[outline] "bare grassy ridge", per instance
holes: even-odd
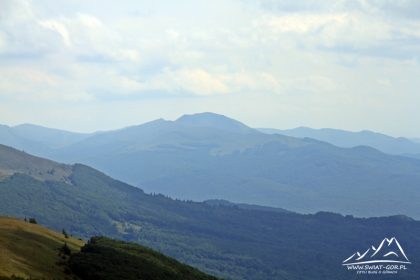
[[[27,223],[27,222],[13,218],[5,217],[0,217],[0,277],[3,276],[9,277],[13,275],[25,278],[48,279],[73,279],[64,272],[65,267],[59,263],[63,261],[59,255],[59,249],[66,242],[73,252],[78,252],[84,244],[83,241],[70,237],[66,239],[63,234],[55,232],[39,225]]]

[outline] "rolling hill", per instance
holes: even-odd
[[[22,168],[0,180],[0,214],[21,217],[35,217],[39,222],[57,230],[65,229],[73,235],[85,237],[101,235],[139,243],[157,250],[208,273],[229,279],[358,279],[356,275],[342,268],[341,263],[350,253],[374,243],[386,237],[396,236],[412,260],[420,259],[420,222],[404,216],[398,216],[378,218],[357,218],[324,212],[308,215],[265,209],[245,208],[220,201],[203,203],[174,200],[164,196],[146,194],[141,190],[111,178],[85,165],[77,164],[69,167],[71,171],[64,180],[53,178],[43,179],[34,177],[26,169]],[[15,153],[17,159],[14,163],[17,169],[19,160],[24,164],[33,162],[36,169],[36,163],[45,160],[7,147],[2,147],[9,155]],[[420,273],[419,262],[413,262],[409,269],[394,279],[415,279]],[[57,168],[63,165],[56,163]],[[0,153],[0,163],[3,158]]]

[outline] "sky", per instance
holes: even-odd
[[[208,1],[198,0],[156,1],[134,0],[65,0],[0,0],[0,124],[12,125],[30,123],[81,132],[113,129],[142,123],[159,118],[172,120],[184,114],[211,111],[229,116],[254,127],[288,128],[306,126],[317,128],[326,127],[354,130],[368,129],[396,136],[420,137],[420,64],[420,1],[364,0],[318,0],[218,0]]]

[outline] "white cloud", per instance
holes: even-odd
[[[229,89],[218,77],[207,72],[201,69],[188,69],[177,71],[172,75],[172,78],[175,83],[180,89],[184,89],[190,92],[197,94],[202,94],[206,95],[211,94],[218,94],[229,93]]]
[[[383,108],[382,119],[390,118],[385,110],[397,111],[402,130],[411,131],[414,126],[410,120],[420,116],[414,113],[406,117],[406,109],[420,99],[413,95],[419,86],[420,19],[414,15],[420,6],[414,1],[384,1],[362,0],[316,1],[309,0],[297,1],[247,0],[197,2],[184,0],[175,2],[161,1],[129,0],[116,4],[111,1],[0,0],[0,99],[18,107],[26,102],[26,106],[43,108],[43,102],[53,102],[65,112],[72,112],[66,106],[89,105],[101,114],[107,110],[96,107],[113,108],[112,104],[129,100],[134,108],[141,105],[144,110],[153,106],[157,111],[188,112],[188,106],[242,117],[246,120],[279,120],[278,126],[292,126],[292,119],[296,119],[296,125],[332,126],[354,113],[352,108],[357,108],[358,124],[364,126],[363,117],[369,117],[371,108]],[[232,109],[236,103],[245,108],[250,117]],[[370,122],[368,129],[383,128],[380,121]],[[157,100],[166,100],[165,106],[155,107]],[[13,114],[9,112],[6,118],[13,119]]]
[[[99,51],[105,49],[108,47],[106,43],[109,39],[109,44],[112,46],[111,33],[106,30],[102,22],[97,18],[91,15],[78,13],[78,14],[72,17],[61,17],[38,20],[39,25],[47,29],[52,30],[58,33],[67,47],[72,47],[74,53],[83,53],[83,51]]]
[[[182,69],[172,70],[167,68],[163,70],[163,72],[148,81],[146,88],[152,90],[166,91],[172,93],[183,93],[198,95],[204,95],[225,94],[230,92],[229,88],[222,80],[220,76],[211,73],[203,69],[196,68],[194,69]]]
[[[330,25],[340,25],[347,21],[348,21],[346,14],[327,14],[323,15],[315,14],[304,15],[296,14],[292,14],[293,15],[273,16],[273,15],[264,17],[260,23],[263,27],[267,27],[276,32],[288,32],[305,33],[318,31],[320,29],[326,27]]]
[[[7,22],[14,21],[12,22],[21,21],[25,21],[29,19],[34,17],[34,14],[31,1],[25,0],[0,0],[0,22]]]
[[[77,17],[81,24],[86,27],[92,29],[97,29],[102,27],[103,25],[101,21],[97,18],[93,16],[84,14],[78,14],[78,16]]]
[[[0,34],[0,53],[6,46],[6,42],[5,37],[2,33],[1,31]]]
[[[334,51],[334,47],[354,49],[363,49],[371,47],[385,48],[392,44],[393,39],[399,39],[404,36],[418,36],[417,23],[411,23],[400,26],[395,24],[395,22],[390,22],[386,19],[378,18],[372,21],[372,17],[365,14],[355,13],[342,13],[310,14],[304,14],[280,15],[268,15],[261,18],[256,22],[256,26],[271,31],[278,36],[282,36],[294,42],[295,46],[300,44],[308,48],[327,47]],[[399,46],[401,52],[405,46]]]
[[[6,70],[3,66],[0,70],[0,87],[1,97],[8,99],[14,99],[20,101],[38,102],[44,100],[63,101],[80,102],[91,101],[93,97],[70,83],[65,81],[61,78],[46,72],[38,70],[17,68],[18,67],[8,67]]]
[[[64,43],[67,47],[71,47],[73,45],[72,44],[69,33],[65,25],[57,21],[53,20],[47,20],[43,21],[40,21],[39,24],[43,27],[54,31],[58,33],[62,38]]]

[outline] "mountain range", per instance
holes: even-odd
[[[116,178],[138,187],[149,193],[161,193],[175,198],[201,201],[215,199],[223,199],[235,202],[282,208],[303,213],[311,213],[322,210],[361,216],[382,216],[400,214],[420,218],[418,203],[420,199],[420,160],[401,156],[386,154],[370,147],[362,146],[344,148],[310,138],[298,138],[276,134],[266,134],[227,117],[211,113],[203,113],[192,115],[185,115],[174,121],[159,120],[118,130],[91,134],[69,134],[63,131],[32,127],[15,133],[16,128],[4,127],[0,135],[9,135],[7,139],[15,148],[66,163],[80,163],[89,165]],[[1,142],[8,142],[1,137]]]
[[[397,216],[377,218],[357,218],[324,212],[305,215],[268,208],[256,209],[240,206],[222,201],[198,202],[174,200],[162,195],[146,194],[140,189],[113,179],[90,167],[81,164],[65,165],[31,155],[6,146],[0,146],[0,169],[4,174],[0,181],[0,214],[18,217],[33,217],[40,223],[60,231],[64,228],[70,235],[86,237],[94,235],[105,235],[112,238],[118,238],[148,246],[211,274],[228,279],[312,279],[359,279],[357,275],[348,271],[341,266],[341,262],[351,252],[388,236],[397,236],[404,244],[408,258],[413,260],[420,259],[420,222],[404,216]],[[392,279],[416,279],[420,273],[420,264],[414,261],[409,270]]]
[[[420,143],[417,138],[411,139],[403,137],[393,137],[384,134],[366,130],[357,132],[355,132],[329,128],[315,129],[307,127],[299,127],[297,128],[284,130],[265,128],[257,129],[260,131],[269,134],[278,134],[301,138],[307,138],[318,139],[316,140],[327,142],[339,147],[350,148],[360,146],[369,146],[385,153],[396,155],[414,156],[414,157],[420,154]]]

